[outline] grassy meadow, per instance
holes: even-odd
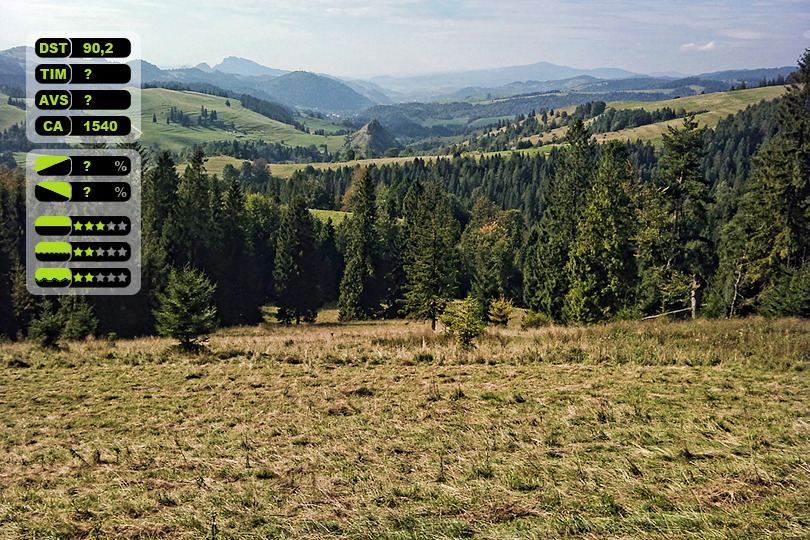
[[[472,351],[463,351],[422,323],[401,321],[285,327],[272,324],[222,330],[209,339],[210,353],[196,356],[174,352],[168,339],[78,341],[52,353],[21,343],[0,343],[0,538],[206,538],[499,539],[522,538],[797,538],[810,536],[810,321],[749,319],[729,321],[619,323],[585,328],[489,329]]]
[[[25,121],[25,111],[17,107],[7,104],[9,95],[0,92],[0,131],[4,131],[13,125]]]
[[[153,88],[142,90],[142,117],[143,137],[139,140],[146,145],[156,144],[163,149],[178,150],[206,142],[238,139],[263,140],[270,142],[283,142],[288,146],[327,145],[330,151],[335,151],[341,148],[344,142],[344,136],[323,136],[304,133],[289,125],[274,120],[242,107],[240,100],[192,92]],[[209,110],[216,110],[219,120],[229,124],[233,122],[236,128],[236,132],[215,128],[194,125],[203,106]],[[172,106],[189,115],[192,121],[192,127],[185,128],[176,123],[166,124],[166,116]],[[325,127],[325,122],[312,120],[316,129]],[[152,122],[153,115],[157,116],[158,122]],[[230,102],[230,106],[225,105],[226,100]]]

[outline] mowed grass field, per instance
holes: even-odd
[[[492,329],[467,353],[422,323],[401,321],[292,327],[272,325],[222,330],[210,339],[210,355],[188,356],[167,350],[172,342],[159,338],[71,343],[61,352],[43,352],[25,344],[0,344],[0,538],[217,538],[401,539],[622,538],[808,538],[810,531],[810,321],[749,319],[730,321],[620,323],[588,328]]]

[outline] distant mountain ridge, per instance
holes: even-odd
[[[447,93],[455,92],[465,87],[497,87],[515,82],[528,81],[545,81],[569,79],[582,76],[588,76],[600,79],[613,79],[643,77],[643,75],[615,68],[580,69],[543,62],[538,62],[533,64],[482,70],[465,71],[454,73],[442,73],[400,77],[383,76],[370,78],[371,81],[385,88],[389,88],[404,93],[414,93],[436,91]]]
[[[633,92],[668,89],[675,95],[722,91],[744,82],[749,86],[787,76],[794,71],[794,67],[787,67],[719,71],[681,78],[659,76],[653,77],[615,68],[580,69],[544,62],[498,68],[402,77],[384,76],[364,80],[354,79],[346,80],[333,76],[300,71],[291,72],[268,67],[248,59],[229,56],[213,67],[203,62],[192,68],[164,69],[141,59],[142,79],[144,83],[187,85],[214,94],[220,89],[237,96],[247,94],[266,101],[279,103],[292,108],[307,109],[323,113],[356,114],[374,106],[417,101],[422,102],[479,100],[551,92]],[[25,90],[25,46],[0,51],[0,86],[17,95]]]
[[[225,58],[218,64],[212,67],[213,70],[231,74],[256,77],[261,76],[277,77],[289,73],[288,71],[270,68],[260,64],[254,61],[238,57],[230,56]]]

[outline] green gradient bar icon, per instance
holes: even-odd
[[[65,262],[71,259],[72,247],[70,243],[64,242],[38,242],[35,248],[36,257],[38,261],[47,262]]]
[[[68,175],[71,171],[71,159],[67,156],[41,156],[36,158],[34,168],[37,174],[42,175],[52,175],[56,176],[61,175]]]
[[[52,288],[69,286],[73,282],[71,270],[66,268],[38,268],[35,273],[35,280],[37,285],[41,287],[47,287]]]
[[[35,229],[36,233],[42,236],[65,236],[71,234],[73,227],[72,218],[65,216],[41,216],[36,218],[35,225]]]
[[[65,182],[39,182],[35,188],[35,195],[37,200],[44,202],[66,202],[71,199],[72,191],[71,183]]]

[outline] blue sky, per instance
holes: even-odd
[[[545,61],[580,68],[613,67],[646,73],[668,71],[695,73],[718,70],[793,65],[810,42],[810,0],[571,0],[566,2],[541,0],[28,0],[3,0],[0,6],[0,50],[23,44],[29,33],[126,30],[141,34],[143,58],[164,67],[207,62],[213,66],[227,56],[241,56],[278,69],[316,71],[335,75],[363,77],[385,74],[408,74],[489,68]]]

